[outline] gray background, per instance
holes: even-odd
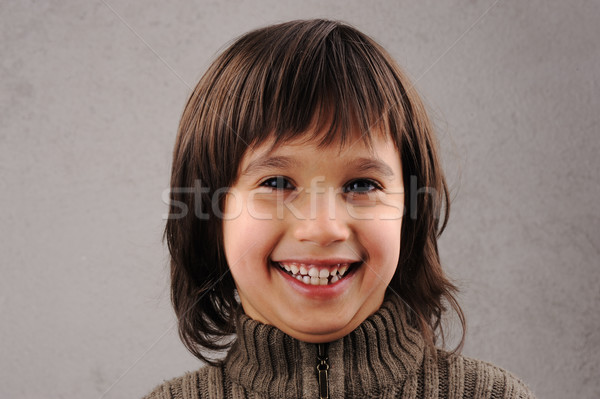
[[[201,366],[178,341],[169,301],[167,255],[160,239],[166,207],[161,198],[168,185],[171,152],[178,120],[190,90],[216,54],[234,37],[257,26],[298,18],[327,17],[350,22],[383,44],[406,70],[426,100],[438,130],[445,166],[454,199],[450,225],[440,242],[443,264],[462,289],[460,298],[470,324],[464,353],[503,366],[526,380],[540,398],[600,398],[600,292],[599,251],[600,215],[596,207],[600,192],[598,151],[600,2],[594,1],[450,1],[310,2],[286,1],[234,2],[70,1],[53,2],[3,1],[0,6],[1,77],[0,82],[0,185],[2,273],[0,280],[0,398],[139,398],[160,382]]]

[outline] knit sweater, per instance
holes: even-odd
[[[529,399],[535,397],[524,383],[508,372],[491,364],[438,350],[429,350],[419,332],[407,323],[405,308],[396,296],[389,296],[379,310],[348,335],[327,345],[327,390],[331,399],[353,398],[452,399],[464,398],[513,399]],[[166,382],[154,389],[145,399],[209,399],[275,398],[312,399],[319,398],[319,385],[317,372],[318,356],[318,345],[298,341],[275,327],[254,321],[242,313],[237,320],[237,338],[220,367],[208,366]]]

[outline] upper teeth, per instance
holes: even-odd
[[[349,263],[344,263],[336,264],[331,267],[323,268],[325,267],[319,267],[315,265],[292,262],[279,262],[279,265],[299,279],[306,282],[310,281],[311,284],[324,284],[336,282],[340,278],[346,273],[350,265]],[[331,277],[333,278],[330,281],[326,281]],[[306,279],[302,277],[306,275]]]

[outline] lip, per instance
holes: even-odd
[[[271,266],[275,268],[283,280],[296,292],[302,296],[312,299],[323,300],[330,300],[343,294],[353,282],[357,271],[363,266],[363,261],[352,261],[348,259],[330,259],[318,261],[314,259],[307,259],[301,260],[295,259],[291,260],[271,261]],[[310,285],[302,283],[295,278],[286,273],[276,264],[280,262],[292,262],[316,265],[320,265],[321,267],[337,265],[339,263],[362,263],[354,268],[342,279],[335,283],[326,285]]]

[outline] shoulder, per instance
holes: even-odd
[[[222,370],[220,367],[206,366],[196,371],[189,372],[182,376],[165,381],[156,387],[147,395],[142,399],[198,399],[218,397],[223,397],[217,388],[222,385]]]
[[[445,387],[448,391],[448,397],[467,398],[492,398],[515,399],[535,399],[535,395],[523,381],[508,371],[490,363],[460,355],[450,354],[438,349],[437,354],[437,360],[441,389]]]

